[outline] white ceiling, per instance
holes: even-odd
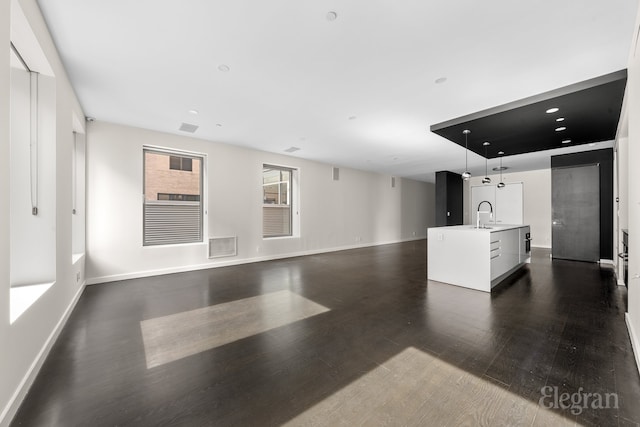
[[[497,0],[353,0],[349,1],[251,0],[216,1],[212,0],[38,0],[86,114],[101,120],[179,134],[182,121],[199,125],[195,137],[280,153],[292,146],[301,148],[293,156],[344,166],[431,181],[436,170],[464,171],[464,149],[429,131],[430,125],[626,68],[638,0],[549,0],[529,1]],[[512,171],[548,166],[548,154],[535,153],[514,159]],[[469,154],[476,173],[484,172],[484,160],[475,154]],[[338,19],[329,22],[327,12],[336,11]],[[217,69],[222,63],[230,68],[226,73]],[[434,82],[440,77],[448,78],[442,85]]]

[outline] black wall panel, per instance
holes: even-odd
[[[436,174],[436,226],[463,225],[463,181],[461,175],[447,171],[438,171]]]
[[[568,154],[551,157],[551,168],[595,164],[600,164],[600,258],[613,260],[613,186],[614,182],[613,167],[613,149],[602,149]]]

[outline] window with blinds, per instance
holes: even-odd
[[[293,170],[288,168],[280,167],[269,165],[263,165],[263,237],[279,237],[292,235],[292,174]]]
[[[193,154],[144,148],[143,246],[174,244],[198,243],[203,241],[203,207],[202,203],[203,173],[203,157]]]

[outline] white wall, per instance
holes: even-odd
[[[624,130],[624,136],[620,135],[616,140],[614,172],[615,176],[614,197],[618,199],[618,203],[614,203],[614,229],[616,232],[614,243],[614,258],[616,259],[616,272],[618,276],[618,283],[623,284],[623,273],[624,263],[623,259],[615,255],[624,252],[622,241],[623,237],[622,230],[628,230],[629,224],[628,214],[629,210],[629,184],[628,180],[629,176],[629,155],[628,132],[628,123],[625,123]]]
[[[0,203],[0,341],[3,351],[0,351],[0,423],[2,423],[2,412],[8,404],[11,397],[17,386],[18,382],[17,378],[11,378],[11,365],[9,352],[5,350],[11,348],[12,341],[10,319],[10,228],[10,207],[8,203]],[[10,65],[8,52],[6,50],[4,55],[0,55],[0,194],[10,194],[10,108]],[[5,47],[9,44],[10,18],[10,0],[0,0],[0,39]],[[27,370],[22,366],[23,373]]]
[[[625,109],[623,113],[628,119],[628,205],[629,257],[628,315],[627,313],[627,321],[637,363],[640,365],[640,184],[640,170],[637,166],[640,162],[640,49],[636,50],[638,32],[634,31],[635,38],[631,45],[632,50],[628,67],[628,76],[625,100]],[[636,29],[640,24],[640,10],[636,20]]]
[[[551,248],[551,169],[543,169],[530,171],[510,173],[503,173],[503,182],[523,182],[524,223],[531,226],[532,247]],[[465,224],[472,224],[475,220],[475,207],[471,207],[470,186],[482,185],[482,175],[470,179],[464,187],[464,212]],[[494,184],[500,182],[500,174],[489,176]]]
[[[434,184],[396,178],[396,187],[392,189],[390,176],[344,168],[340,168],[340,181],[333,181],[331,165],[182,136],[162,133],[97,121],[89,124],[87,131],[87,218],[87,273],[90,283],[244,262],[426,237],[426,227],[434,224]],[[238,256],[208,260],[206,244],[150,247],[142,247],[142,155],[144,144],[207,154],[205,236],[238,236]],[[300,236],[295,238],[262,239],[262,167],[263,163],[299,168],[300,194]]]
[[[56,78],[55,168],[56,172],[55,187],[56,211],[55,215],[56,239],[56,283],[12,325],[9,321],[10,302],[10,207],[8,203],[0,203],[0,427],[8,424],[35,374],[57,331],[57,326],[75,301],[75,297],[82,288],[84,270],[83,261],[72,264],[71,259],[71,180],[72,116],[85,117],[69,83],[35,0],[18,0]],[[6,48],[4,55],[0,55],[0,191],[6,196],[10,191],[10,180],[9,125],[10,121],[9,98],[10,68],[9,64],[10,16],[17,10],[16,3],[9,0],[0,0],[0,41]]]

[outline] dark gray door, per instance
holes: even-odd
[[[552,169],[552,257],[556,258],[595,262],[599,261],[600,243],[600,188],[599,165],[588,165],[584,166],[557,168]]]

